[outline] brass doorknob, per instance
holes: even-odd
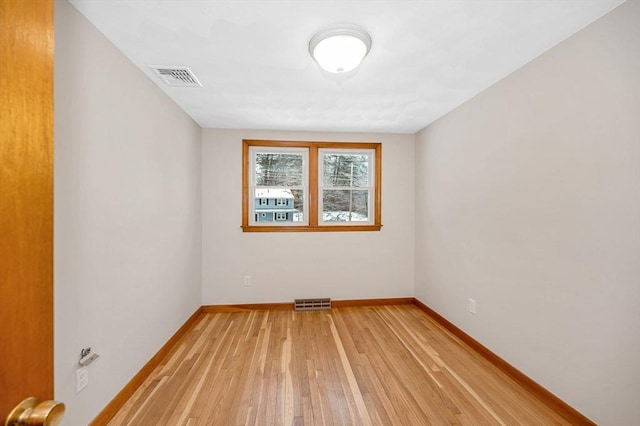
[[[14,408],[6,419],[5,426],[57,426],[61,421],[64,415],[65,407],[63,403],[55,401],[47,401],[39,402],[35,397],[30,397],[23,401]]]

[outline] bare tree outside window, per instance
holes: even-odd
[[[256,153],[256,185],[266,187],[280,187],[301,186],[303,181],[303,157],[301,154],[289,153],[278,153],[266,152],[266,153]]]
[[[343,154],[331,153],[322,155],[323,167],[322,218],[323,222],[342,222],[365,221],[369,220],[369,169],[370,157],[365,154]]]
[[[382,144],[375,142],[328,142],[249,140],[244,139],[242,150],[243,165],[242,228],[244,232],[308,232],[379,231],[381,227],[381,172]]]
[[[258,152],[255,156],[255,166],[256,188],[288,188],[293,196],[294,200],[293,208],[297,210],[293,215],[293,222],[299,222],[303,221],[304,204],[304,190],[296,188],[303,185],[304,178],[303,155],[297,153],[275,152]]]

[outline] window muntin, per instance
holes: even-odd
[[[319,149],[319,213],[320,211],[319,222],[322,225],[330,224],[335,225],[366,224],[372,224],[374,220],[374,215],[371,209],[372,205],[370,201],[373,191],[371,171],[374,167],[374,150],[368,150],[360,151],[352,149]]]
[[[258,147],[251,147],[249,151],[251,163],[250,171],[251,193],[254,194],[249,215],[254,218],[252,224],[281,226],[283,221],[285,225],[304,225],[308,223],[304,213],[307,209],[306,188],[308,184],[308,150],[303,148]],[[288,220],[288,214],[284,219],[277,213],[290,213],[291,221]]]
[[[381,143],[317,142],[243,140],[243,165],[242,227],[244,232],[321,231],[372,231],[381,229]],[[287,197],[277,196],[276,191],[290,191]],[[262,198],[268,201],[264,206],[259,204]],[[280,200],[284,198],[288,201],[286,206]],[[302,152],[302,162],[299,156]]]

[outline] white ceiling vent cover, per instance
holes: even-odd
[[[178,66],[149,66],[160,78],[163,81],[169,86],[178,87],[202,87],[202,85],[188,67]]]

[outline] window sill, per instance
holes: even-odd
[[[382,225],[342,225],[304,226],[253,226],[241,226],[243,232],[343,232],[366,231],[381,231]]]

